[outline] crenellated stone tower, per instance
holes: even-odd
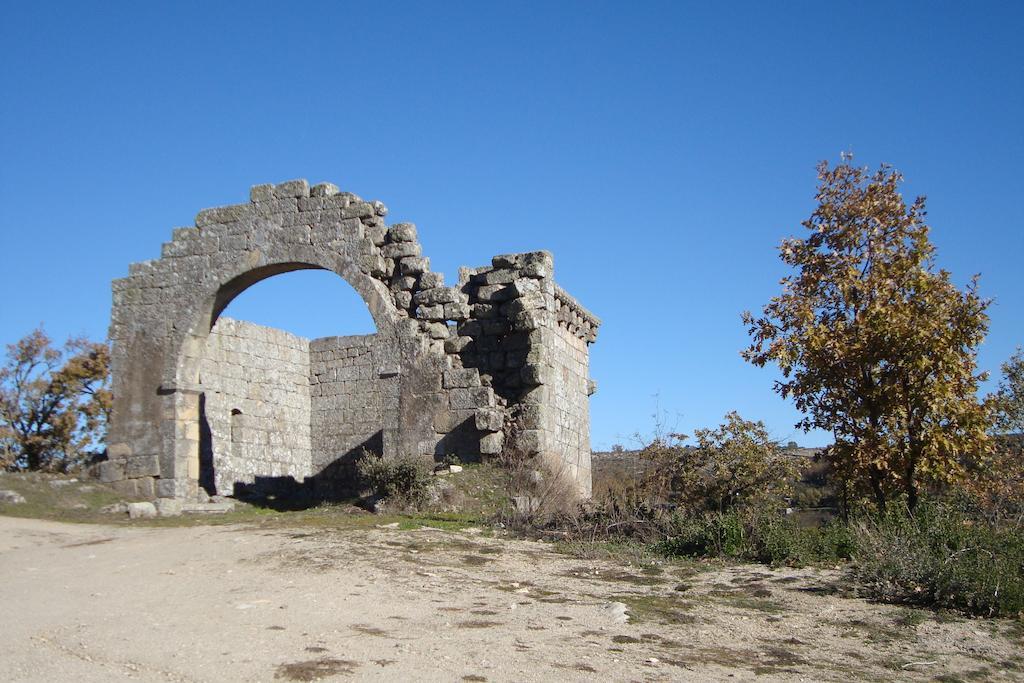
[[[114,404],[108,439],[108,461],[101,465],[101,477],[128,494],[192,500],[206,493],[230,494],[263,481],[315,482],[320,487],[342,486],[351,474],[349,464],[365,448],[392,457],[405,454],[439,459],[452,453],[468,461],[495,456],[507,448],[540,457],[574,481],[581,495],[590,494],[589,398],[595,387],[589,376],[589,347],[601,322],[553,282],[553,257],[544,251],[493,257],[490,266],[460,269],[458,283],[447,287],[443,274],[432,272],[411,223],[385,225],[386,208],[325,183],[310,187],[305,180],[252,187],[249,203],[200,211],[193,227],[176,229],[158,259],[130,265],[129,276],[114,281],[111,328]],[[329,269],[350,284],[366,303],[377,328],[377,334],[309,340],[277,330],[219,316],[240,292],[264,278],[299,269]]]

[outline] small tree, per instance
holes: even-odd
[[[1020,525],[1024,522],[1024,353],[1019,347],[1015,354],[1001,366],[1002,378],[997,391],[987,397],[987,401],[992,409],[992,446],[986,457],[972,459],[967,463],[972,475],[968,479],[967,492],[980,506],[981,510],[990,521]]]
[[[791,397],[806,416],[797,426],[806,430],[818,428],[832,432],[835,442],[827,452],[837,473],[853,486],[870,493],[881,509],[893,495],[904,494],[909,508],[915,508],[923,482],[953,482],[963,474],[963,457],[986,449],[987,409],[977,401],[976,348],[987,332],[987,301],[977,295],[977,277],[963,292],[951,283],[948,271],[934,269],[934,246],[929,242],[924,197],[907,207],[898,189],[903,176],[885,165],[873,174],[849,164],[845,161],[831,169],[825,161],[819,165],[818,207],[804,224],[809,236],[782,241],[780,259],[798,272],[782,279],[783,292],[766,305],[761,318],[743,314],[753,342],[741,355],[756,366],[777,362],[784,379],[774,386],[783,397]]]
[[[995,411],[994,426],[998,432],[1006,434],[1024,434],[1024,351],[1019,346],[1014,355],[1005,363],[1001,367],[1003,376],[997,391],[991,398]]]
[[[62,350],[53,348],[50,340],[41,328],[7,347],[7,361],[0,369],[0,450],[5,469],[66,470],[86,460],[90,452],[101,449],[112,399],[109,389],[109,351],[106,344],[90,342],[84,339],[70,339]]]
[[[667,439],[657,439],[642,452],[646,457],[654,459],[657,465],[653,475],[664,495],[690,508],[720,512],[739,506],[766,502],[774,504],[782,503],[791,494],[798,475],[795,459],[785,454],[779,444],[770,437],[763,423],[744,420],[737,412],[730,412],[725,417],[725,422],[716,428],[695,430],[695,446],[683,446],[684,435],[672,435]]]

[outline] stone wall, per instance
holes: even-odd
[[[386,365],[391,354],[383,347],[387,342],[374,335],[330,337],[312,340],[309,345],[312,446],[312,461],[314,472],[319,473],[327,468],[341,466],[342,474],[351,474],[346,466],[365,448],[376,453],[384,453],[384,433],[398,424],[399,383],[397,369]]]
[[[556,325],[545,341],[545,371],[549,391],[546,402],[545,428],[550,434],[550,449],[560,454],[570,477],[580,483],[581,492],[589,497],[591,489],[591,463],[589,397],[596,389],[596,384],[589,377],[589,354],[586,330],[581,330],[578,324],[581,306],[557,286],[555,294],[558,307]]]
[[[484,385],[493,388],[503,421],[502,432],[482,434],[480,450],[487,455],[511,447],[524,454],[544,456],[552,467],[575,481],[580,494],[590,495],[589,398],[595,386],[589,378],[589,344],[594,341],[600,321],[554,283],[554,260],[547,251],[494,256],[491,266],[461,270],[459,289],[469,307],[469,316],[445,343],[454,365],[476,369]],[[481,412],[480,427],[491,419],[489,414]],[[505,440],[514,436],[516,443],[506,445]]]
[[[310,341],[284,331],[221,317],[212,328],[200,367],[200,386],[202,393],[200,408],[200,482],[211,494],[207,479],[212,471],[216,494],[232,495],[237,484],[252,484],[257,477],[292,477],[300,482],[314,471],[311,455]]]

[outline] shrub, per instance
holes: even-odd
[[[423,505],[429,499],[429,491],[432,480],[428,464],[424,459],[407,456],[396,458],[386,458],[377,454],[365,452],[357,463],[357,469],[360,480],[365,487],[371,490],[374,495],[400,508],[407,507],[415,508]]]
[[[764,423],[745,420],[736,412],[725,415],[725,421],[717,428],[695,430],[695,446],[682,445],[687,436],[678,434],[656,438],[641,451],[640,455],[654,464],[646,473],[648,479],[646,488],[663,498],[695,511],[707,510],[720,512],[736,507],[756,505],[777,505],[790,497],[798,477],[796,460],[788,455],[769,435]]]
[[[861,520],[853,525],[855,544],[851,574],[867,596],[883,601],[956,608],[974,614],[994,616],[1024,613],[1024,538],[1019,527],[997,525],[969,517],[961,509],[949,504],[929,503],[918,507],[913,516],[898,508]]]
[[[968,466],[971,476],[964,489],[963,505],[968,505],[993,524],[1024,525],[1024,434],[1010,435],[998,435],[993,438],[992,449],[983,457],[974,459]]]
[[[674,515],[669,524],[671,533],[670,537],[654,545],[658,551],[670,556],[707,557],[739,557],[743,555],[744,529],[735,510],[724,513],[710,513],[698,515]]]
[[[718,557],[774,564],[801,565],[836,562],[849,559],[852,551],[852,539],[846,526],[840,523],[827,524],[821,527],[801,527],[791,519],[769,510],[753,510],[747,509],[693,516],[675,515],[666,531],[669,537],[654,546],[658,551],[670,556]]]

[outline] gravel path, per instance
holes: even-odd
[[[836,593],[838,572],[733,566],[698,572],[687,566],[632,567],[553,554],[545,544],[487,538],[478,533],[385,529],[362,531],[205,526],[167,528],[81,525],[0,516],[0,679],[7,681],[153,681],[388,680],[468,681],[867,680],[932,680],[938,676],[1020,681],[1024,671],[1019,623],[965,619],[868,603]]]

